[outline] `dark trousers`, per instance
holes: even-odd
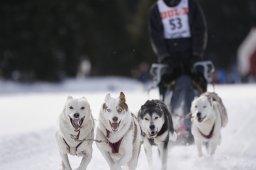
[[[162,75],[160,84],[159,85],[159,90],[160,94],[163,98],[164,100],[164,95],[166,91],[167,87],[173,87],[169,85],[172,85],[174,81],[182,75],[187,75],[191,78],[194,83],[196,90],[197,88],[201,94],[207,90],[207,82],[204,77],[202,73],[197,73],[192,71],[193,64],[200,60],[196,60],[191,54],[193,53],[189,50],[186,51],[176,52],[171,53],[169,57],[166,58],[163,62],[163,63],[168,65],[168,68],[166,72]]]
[[[165,77],[163,81],[162,79],[158,86],[159,88],[159,92],[162,97],[162,99],[164,99],[167,88],[171,88],[171,89],[175,88],[175,80],[176,80],[180,77],[177,75],[173,75],[167,76],[169,75],[163,75],[163,77]],[[191,74],[189,75],[191,78],[195,89],[199,91],[200,94],[206,92],[207,90],[207,82],[204,77],[200,74]]]

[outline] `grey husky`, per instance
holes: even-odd
[[[141,106],[141,108],[138,113],[138,117],[139,123],[141,127],[143,135],[143,143],[146,155],[148,160],[150,170],[151,169],[153,169],[152,161],[152,146],[155,145],[159,148],[158,149],[162,163],[162,170],[166,170],[167,168],[167,157],[168,151],[169,141],[175,141],[177,137],[173,127],[173,124],[171,115],[167,108],[167,107],[162,101],[158,100],[148,100],[145,104]]]

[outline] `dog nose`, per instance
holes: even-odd
[[[75,113],[74,116],[75,118],[79,118],[79,113]]]
[[[197,115],[197,117],[201,117],[201,112],[198,112]]]
[[[150,127],[150,130],[154,130],[155,129],[155,125],[150,125],[149,129]]]
[[[114,117],[111,119],[115,122],[119,121],[118,120],[118,117]]]

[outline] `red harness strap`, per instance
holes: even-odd
[[[112,143],[108,141],[108,145],[111,147],[113,155],[114,154],[119,152],[119,149],[123,138],[120,139],[120,140],[115,143]],[[107,138],[109,138],[110,132],[110,131],[106,129],[107,133]]]
[[[108,142],[108,144],[111,148],[112,149],[112,153],[114,154],[119,152],[120,145],[122,141],[123,138],[121,138],[118,142],[114,143]]]

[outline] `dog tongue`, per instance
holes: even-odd
[[[79,127],[80,125],[80,120],[78,119],[73,119],[73,124],[75,128]]]
[[[118,123],[111,123],[111,125],[113,129],[117,129],[118,127]]]

